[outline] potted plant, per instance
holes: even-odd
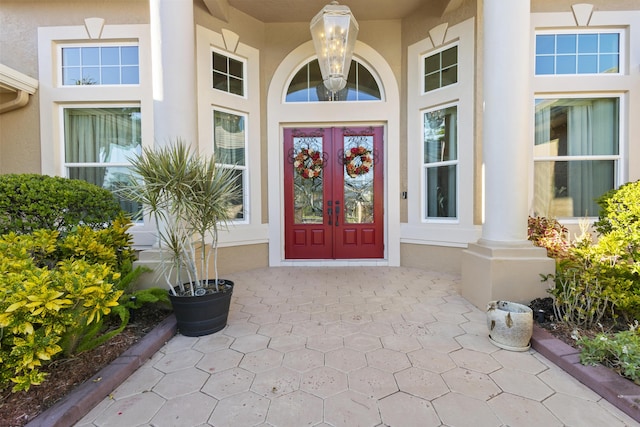
[[[219,279],[217,262],[218,234],[221,227],[226,227],[230,209],[241,196],[240,189],[232,169],[219,167],[212,156],[205,156],[192,153],[184,141],[179,140],[167,146],[155,149],[144,149],[142,153],[131,160],[132,172],[129,183],[121,190],[126,198],[142,204],[144,213],[154,219],[159,239],[158,244],[162,253],[161,274],[169,288],[169,295],[176,317],[179,331],[185,336],[200,336],[217,332],[226,326],[233,285],[232,281]],[[209,275],[212,258],[214,278]]]
[[[530,341],[533,330],[533,312],[531,308],[522,304],[506,301],[490,301],[487,307],[487,325],[489,329],[489,338],[492,343],[501,348],[513,351],[527,351],[530,347]]]

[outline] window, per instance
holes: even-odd
[[[619,73],[620,67],[620,32],[583,32],[577,33],[537,34],[535,38],[536,42],[535,53],[535,75],[589,74]]]
[[[241,96],[244,96],[244,62],[229,57],[214,51],[212,54],[212,76],[213,88],[222,91]]]
[[[213,116],[214,122],[214,154],[218,165],[222,167],[235,170],[234,174],[238,186],[243,189],[242,194],[238,199],[234,201],[230,214],[230,219],[242,220],[246,218],[244,202],[245,197],[247,164],[245,159],[246,147],[245,117],[240,115],[214,110]]]
[[[369,70],[357,61],[352,60],[347,81],[347,86],[343,89],[333,94],[325,88],[317,59],[309,62],[302,67],[296,74],[292,80],[288,88],[286,98],[286,102],[308,102],[331,101],[358,101],[381,100],[381,95],[379,87],[375,79]]]
[[[599,209],[595,200],[606,192],[616,187],[620,157],[619,138],[619,98],[568,98],[564,99],[537,99],[535,109],[534,184],[534,214],[556,217],[576,217],[597,216]]]
[[[139,107],[104,108],[98,107],[83,107],[81,108],[64,108],[63,112],[64,130],[64,166],[67,177],[74,179],[81,179],[110,190],[114,190],[128,179],[129,158],[141,152],[141,115]],[[138,213],[139,205],[121,199],[121,207],[132,214]]]
[[[454,46],[424,58],[424,84],[423,91],[427,92],[457,83],[458,79],[458,47]]]
[[[138,46],[132,45],[104,45],[102,46],[63,46],[61,50],[62,84],[66,86],[73,85],[116,85],[139,84],[139,63]]]
[[[457,173],[458,161],[457,118],[457,106],[451,106],[446,108],[424,113],[423,118],[423,133],[424,137],[423,150],[424,185],[426,205],[424,219],[443,218],[457,218]]]

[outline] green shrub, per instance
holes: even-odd
[[[121,209],[114,195],[109,191],[84,181],[36,174],[9,174],[0,176],[0,235],[12,232],[19,234],[29,233],[39,229],[57,230],[65,234],[79,223],[94,229],[106,228],[121,213]]]
[[[582,348],[580,359],[581,363],[587,365],[594,365],[600,363],[613,369],[622,375],[640,385],[640,330],[637,320],[633,325],[630,325],[629,330],[616,333],[613,336],[603,333],[598,334],[595,338],[580,338],[577,342]]]
[[[100,330],[105,316],[118,306],[118,300],[123,292],[113,284],[121,275],[107,264],[92,263],[82,258],[67,258],[55,263],[54,268],[37,264],[39,260],[52,258],[59,249],[59,232],[42,230],[26,235],[8,234],[0,237],[0,324],[2,331],[0,343],[0,383],[4,388],[10,380],[15,383],[12,391],[27,390],[33,384],[40,384],[45,376],[38,368],[59,353],[73,354],[84,349]],[[126,325],[127,314],[122,312],[121,316]]]
[[[45,378],[38,368],[54,357],[62,355],[70,356],[97,346],[122,331],[130,318],[129,308],[135,308],[129,301],[130,296],[136,294],[129,290],[130,283],[140,274],[141,270],[132,268],[134,257],[128,230],[133,224],[121,214],[108,228],[94,230],[84,225],[75,227],[65,235],[56,230],[39,230],[29,234],[10,233],[0,237],[0,327],[2,331],[0,338],[0,384],[3,388],[10,381],[14,382],[13,391],[28,389],[32,384],[38,384]],[[162,299],[162,294],[144,291],[138,304]],[[109,316],[115,316],[120,325],[105,333],[105,319]]]
[[[550,291],[556,298],[556,305],[563,319],[578,326],[592,326],[606,315],[614,317],[621,316],[627,323],[640,318],[640,181],[627,184],[602,196],[598,201],[601,208],[599,220],[594,224],[599,234],[597,242],[592,243],[590,239],[579,239],[569,248],[567,257],[559,260],[557,264],[554,287]]]

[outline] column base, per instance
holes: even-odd
[[[498,243],[481,240],[477,243],[470,243],[462,256],[462,296],[481,310],[485,310],[489,301],[500,300],[515,302],[527,305],[534,299],[548,296],[547,290],[548,285],[541,281],[541,275],[555,274],[555,260],[546,256],[546,249],[534,246],[528,241],[517,244],[504,246]]]

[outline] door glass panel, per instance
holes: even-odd
[[[324,164],[323,155],[323,138],[319,136],[315,137],[293,137],[293,157],[292,159],[294,172],[294,222],[297,224],[323,224],[323,168]]]
[[[369,135],[365,136],[359,135],[355,136],[345,136],[343,140],[344,150],[344,223],[374,223],[374,199],[374,161],[373,136]]]

